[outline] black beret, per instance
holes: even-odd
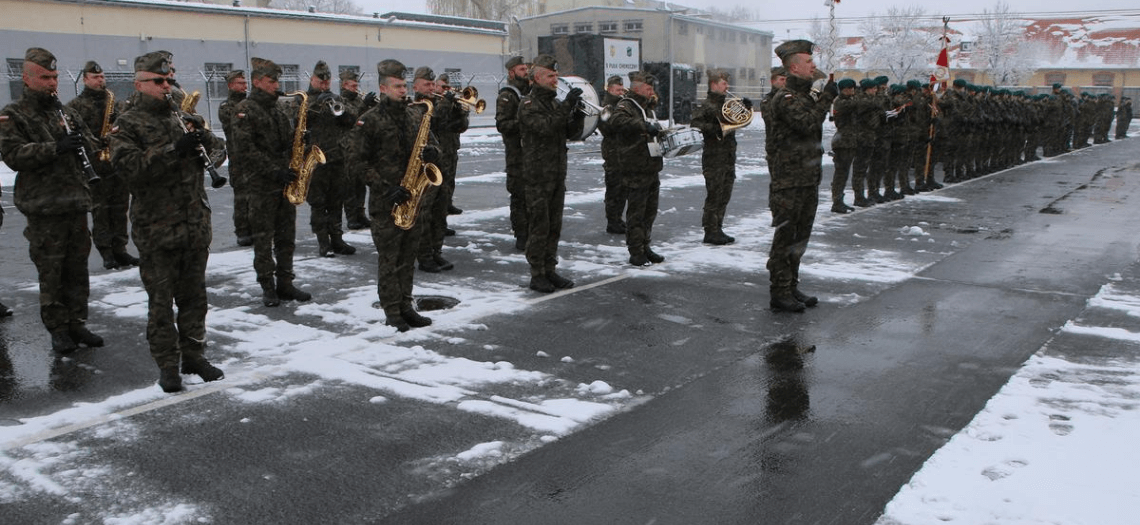
[[[134,64],[134,72],[144,71],[162,75],[166,75],[171,73],[169,58],[164,52],[152,52],[136,57]]]
[[[424,79],[430,81],[435,81],[435,76],[434,72],[431,67],[425,66],[421,66],[415,70],[414,79]]]
[[[790,40],[781,44],[775,49],[775,53],[782,61],[786,61],[788,56],[801,53],[811,54],[814,45],[811,41],[805,40]]]
[[[277,80],[282,73],[282,69],[277,64],[270,60],[257,57],[251,57],[251,77],[254,78],[268,77]]]
[[[556,59],[552,56],[547,54],[538,55],[534,60],[533,65],[536,68],[540,67],[557,72],[558,68]]]
[[[239,69],[237,70],[231,70],[225,75],[225,79],[227,83],[233,82],[235,80],[239,78],[245,79],[245,74],[244,70]]]
[[[839,89],[843,89],[852,88],[856,87],[856,81],[850,78],[845,78],[838,81],[837,85]]]
[[[55,56],[49,51],[42,48],[34,47],[27,49],[24,60],[27,62],[33,63],[49,71],[55,71],[57,68],[57,61]]]
[[[379,77],[390,77],[404,79],[407,73],[407,67],[402,63],[394,59],[387,59],[377,63],[377,69]]]
[[[509,70],[520,65],[525,64],[525,59],[521,56],[516,55],[509,59],[505,64],[505,68]]]
[[[326,62],[322,60],[317,62],[312,73],[312,75],[322,80],[331,80],[331,72]]]
[[[86,63],[81,73],[88,74],[96,74],[103,73],[103,70],[99,64],[92,60]]]

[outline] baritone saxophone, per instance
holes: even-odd
[[[429,138],[431,117],[433,112],[433,105],[428,99],[411,103],[426,105],[426,108],[401,184],[412,196],[405,202],[394,206],[392,212],[395,225],[404,230],[410,230],[415,224],[421,199],[428,185],[439,186],[443,179],[442,174],[436,165],[424,162],[421,156]]]
[[[296,175],[293,181],[284,188],[283,194],[292,205],[299,205],[305,202],[314,170],[318,164],[326,163],[326,158],[322,150],[316,145],[309,146],[308,154],[305,153],[304,135],[307,127],[308,96],[306,91],[298,91],[285,94],[285,96],[299,96],[300,100],[297,120],[292,147],[292,152],[289,167]]]

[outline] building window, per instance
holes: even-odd
[[[564,35],[569,34],[569,24],[551,24],[551,35]]]
[[[9,81],[22,80],[22,71],[24,60],[16,58],[9,58],[7,61],[7,76]]]
[[[754,68],[748,68],[748,80],[751,81],[755,81],[756,79],[756,69]]]
[[[225,77],[233,68],[233,63],[205,63],[204,72],[207,79],[207,97],[214,99],[223,99],[228,97],[228,91]]]
[[[679,24],[678,22],[678,34],[681,35],[686,35],[689,33],[688,24],[684,22],[680,22]]]
[[[279,76],[280,90],[287,93],[300,90],[300,70],[299,65],[293,64],[281,64],[282,74]]]
[[[575,33],[592,33],[593,29],[593,24],[589,22],[582,23],[576,23],[574,27]]]
[[[618,32],[619,28],[618,22],[614,21],[609,21],[605,22],[599,22],[599,33],[614,33]]]
[[[1114,84],[1115,74],[1110,72],[1099,72],[1093,74],[1092,78],[1093,80],[1093,86],[1102,87],[1112,87]]]
[[[974,42],[970,41],[961,41],[959,48],[961,52],[971,52],[974,47]]]
[[[696,28],[696,34],[701,35],[705,34],[704,33],[704,27],[699,25]]]
[[[1050,86],[1055,83],[1064,84],[1066,79],[1066,74],[1059,72],[1052,72],[1050,73],[1046,73],[1044,77],[1045,79],[1045,83]]]
[[[624,22],[624,32],[641,32],[643,29],[643,20],[628,20]]]

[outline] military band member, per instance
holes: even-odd
[[[812,42],[805,40],[792,40],[779,45],[775,51],[788,71],[786,85],[773,97],[771,109],[772,129],[775,151],[770,165],[771,173],[769,203],[772,213],[775,230],[767,265],[770,275],[770,305],[773,309],[800,312],[807,306],[815,306],[819,300],[798,291],[799,266],[810,236],[818,203],[818,187],[821,181],[822,124],[839,90],[834,82],[828,82],[821,93],[811,93],[812,82],[820,75],[812,59]]]
[[[96,142],[78,113],[62,105],[57,97],[58,78],[56,57],[43,48],[28,48],[25,55],[22,74],[24,89],[20,99],[0,110],[0,157],[17,174],[14,191],[14,203],[28,221],[24,233],[29,242],[29,254],[39,273],[40,318],[51,335],[52,349],[62,353],[74,351],[80,343],[89,347],[103,346],[103,339],[86,328],[89,295],[88,258],[91,246],[87,218],[92,202],[88,179],[79,156],[80,148],[94,153]]]
[[[235,230],[236,241],[239,246],[251,246],[253,242],[249,214],[250,200],[248,176],[238,161],[231,156],[229,160],[229,181],[234,193],[234,206],[233,218]],[[219,107],[218,114],[226,138],[232,142],[234,136],[233,127],[234,114],[239,103],[247,98],[248,84],[244,70],[234,70],[227,73],[225,77],[227,83],[228,97]]]
[[[294,139],[294,128],[288,116],[278,108],[280,66],[269,60],[253,57],[251,61],[251,77],[253,88],[248,98],[237,105],[233,129],[233,155],[248,174],[251,199],[250,204],[251,230],[254,242],[254,268],[263,293],[263,305],[276,308],[282,300],[308,301],[311,295],[294,287],[293,257],[295,248],[296,207],[287,200],[283,192],[284,188],[295,180],[298,174],[289,168]]]
[[[372,238],[378,254],[377,275],[377,288],[380,304],[386,316],[386,324],[403,333],[413,327],[429,326],[432,321],[416,312],[412,293],[417,250],[421,235],[416,227],[406,230],[397,225],[393,216],[393,208],[408,201],[413,195],[401,185],[420,134],[423,115],[422,105],[409,105],[407,98],[406,67],[400,61],[389,59],[377,63],[379,92],[377,105],[360,116],[354,128],[345,139],[345,150],[349,168],[362,174],[369,186],[369,208]],[[439,151],[435,137],[428,133],[420,156],[425,164],[439,161]],[[424,213],[421,205],[416,220],[417,224]]]
[[[223,372],[209,363],[205,356],[207,299],[205,276],[212,234],[211,212],[203,182],[204,168],[200,148],[211,150],[225,148],[224,141],[205,130],[202,117],[178,112],[172,106],[169,62],[160,53],[151,53],[135,58],[135,88],[140,94],[132,108],[117,121],[111,140],[114,161],[128,181],[133,201],[131,209],[132,234],[140,251],[140,275],[148,296],[148,318],[146,334],[151,353],[160,371],[159,386],[167,393],[183,389],[179,372],[198,375],[205,381],[221,380]]]
[[[313,70],[308,91],[308,105],[307,128],[310,134],[311,143],[320,148],[324,153],[326,161],[314,169],[307,196],[311,211],[310,225],[317,238],[320,257],[331,257],[335,254],[352,255],[357,250],[343,240],[341,213],[344,200],[342,192],[347,188],[344,160],[340,141],[345,134],[351,130],[356,120],[356,115],[346,110],[340,98],[331,91],[331,72],[324,61],[318,61]]]
[[[856,84],[853,79],[845,78],[837,83],[840,93],[833,105],[832,114],[837,132],[832,137],[831,145],[834,156],[834,171],[831,185],[832,203],[831,212],[843,214],[852,212],[856,209],[844,203],[845,191],[857,149],[857,131],[858,105],[855,95]],[[862,195],[864,182],[862,178],[852,177],[852,185],[855,190],[855,195]]]
[[[618,167],[620,153],[615,149],[616,142],[608,125],[608,119],[599,119],[598,128],[602,135],[601,152],[603,159],[605,193],[604,198],[604,206],[607,223],[606,232],[613,234],[626,234],[626,225],[623,219],[628,198],[628,191],[621,181],[621,173]],[[614,105],[625,95],[626,91],[622,77],[617,75],[613,75],[607,79],[606,91],[601,105],[612,113]]]
[[[460,94],[450,83],[450,75],[445,73],[438,76],[436,84],[436,91],[440,94],[452,94],[451,102],[460,110],[457,114],[462,116],[464,121],[463,132],[469,125],[469,108],[454,102],[454,97]],[[453,139],[455,152],[453,155],[454,159],[451,163],[453,171],[457,171],[458,151],[461,145],[459,137],[462,132],[451,132],[452,138],[440,137],[443,155],[446,162],[448,147],[446,142]],[[449,184],[447,215],[455,215],[462,214],[462,210],[454,206],[454,193],[456,185],[455,173],[449,176],[444,172],[445,179]],[[456,234],[453,230],[448,229],[447,235],[452,236]]]
[[[777,92],[786,85],[787,71],[783,66],[773,66],[770,72],[770,82],[771,88],[762,99],[760,103],[760,109],[765,128],[765,152],[766,158],[770,159],[774,153],[773,147],[772,136],[769,130],[771,129],[770,110],[772,102]]]
[[[365,200],[367,196],[367,186],[360,174],[348,168],[345,172],[346,182],[343,207],[347,229],[356,230],[369,228],[369,221],[365,206]],[[376,93],[372,92],[365,95],[360,94],[360,76],[355,70],[350,69],[340,72],[340,95],[347,111],[351,113],[354,120],[376,104]]]
[[[708,94],[704,103],[697,108],[692,119],[692,126],[701,131],[704,143],[702,151],[702,170],[706,185],[706,195],[702,217],[702,226],[704,230],[704,244],[723,245],[736,241],[723,231],[723,222],[727,207],[730,200],[735,179],[736,149],[737,144],[734,130],[722,132],[720,115],[726,100],[730,75],[726,70],[709,71],[708,78]],[[743,97],[742,102],[748,110],[752,111],[752,100]]]
[[[92,186],[92,239],[106,269],[138,265],[138,259],[126,252],[126,247],[129,240],[127,228],[127,216],[129,205],[129,195],[124,178],[116,173],[111,163],[100,154],[92,151],[89,159],[101,179],[99,184]],[[107,146],[107,137],[102,135],[109,97],[103,70],[96,61],[88,61],[82,71],[83,91],[67,105],[80,114],[86,126],[98,139],[98,150],[104,150]],[[111,107],[110,123],[114,123],[119,114],[118,107]]]
[[[414,76],[413,88],[416,93],[416,100],[430,99],[434,106],[430,129],[439,143],[440,155],[439,167],[443,180],[441,184],[430,189],[421,206],[425,208],[419,226],[423,231],[423,237],[420,242],[418,258],[420,270],[431,273],[454,269],[454,265],[441,256],[445,235],[455,233],[447,228],[447,220],[451,198],[454,188],[460,136],[468,127],[467,111],[456,101],[454,92],[443,88],[442,75],[438,80],[431,68],[425,66],[417,69]]]
[[[1120,139],[1127,138],[1127,131],[1133,117],[1133,107],[1131,97],[1122,97],[1116,112],[1116,121],[1115,138]]]
[[[663,160],[659,153],[651,152],[649,143],[654,142],[661,132],[654,110],[656,97],[654,89],[655,76],[641,71],[629,72],[630,91],[617,103],[608,124],[618,137],[617,151],[621,160],[618,166],[622,173],[622,183],[628,189],[627,228],[626,240],[630,265],[643,266],[664,262],[665,258],[650,249],[651,232],[657,213],[660,185],[659,173],[663,167]]]
[[[524,164],[518,121],[518,108],[520,100],[530,92],[530,83],[528,75],[529,66],[521,56],[514,56],[506,62],[507,76],[507,84],[500,89],[496,103],[496,128],[504,141],[506,164],[506,185],[509,196],[510,224],[516,238],[515,248],[519,250],[526,250],[528,230],[523,174]]]
[[[558,81],[557,64],[551,55],[536,56],[531,72],[532,82],[531,93],[521,100],[518,117],[525,167],[524,174],[529,233],[527,238],[526,255],[531,277],[529,288],[544,293],[573,287],[573,282],[555,272],[558,244],[561,234],[567,171],[567,139],[582,132],[585,114],[578,108],[582,94],[581,88],[572,88],[561,102],[556,99]]]

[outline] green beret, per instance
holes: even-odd
[[[884,85],[884,86],[889,84],[889,77],[885,76],[879,76],[874,79],[876,83],[880,85]]]
[[[103,73],[103,70],[99,64],[92,60],[87,62],[82,70],[82,73],[87,74],[96,74]]]
[[[387,59],[377,63],[377,69],[379,77],[389,77],[403,79],[406,77],[407,71],[407,67],[396,59]]]
[[[1057,90],[1059,90],[1064,86],[1060,83],[1053,83],[1052,85],[1052,89]]]
[[[436,77],[431,67],[425,66],[421,66],[415,70],[413,79],[424,79],[430,81],[434,81]]]
[[[536,57],[533,64],[535,68],[541,67],[553,71],[557,72],[558,68],[556,59],[552,56],[547,54],[543,54]]]
[[[771,68],[770,78],[774,78],[782,76],[786,77],[788,73],[786,68],[782,66],[776,66]]]
[[[889,90],[891,94],[900,94],[906,91],[907,87],[901,84],[890,84]]]
[[[921,89],[922,85],[921,81],[913,79],[906,82],[906,87],[909,89]]]
[[[322,60],[317,62],[313,69],[312,76],[316,77],[322,80],[331,80],[331,72],[326,62]]]
[[[134,61],[134,72],[144,71],[162,75],[168,75],[171,71],[168,55],[157,51],[138,56]]]
[[[877,87],[879,85],[874,79],[867,78],[860,80],[859,84],[860,88],[865,90]]]
[[[245,79],[245,74],[244,70],[237,69],[239,70],[230,70],[225,76],[226,83],[230,83],[234,81],[239,78]]]
[[[848,78],[844,78],[837,82],[838,89],[842,89],[855,88],[856,84],[855,80]]]
[[[967,81],[965,79],[959,78],[960,79],[955,79],[953,82],[953,86],[958,87],[964,87],[967,85]]]
[[[341,82],[352,81],[359,81],[359,75],[355,69],[346,69],[340,72],[339,77]]]
[[[49,71],[55,71],[57,68],[57,61],[55,56],[49,51],[42,48],[34,47],[27,49],[24,60],[26,62],[35,64]]]
[[[606,86],[607,88],[613,85],[624,85],[624,82],[621,76],[617,75],[611,75],[607,80]]]
[[[509,70],[521,65],[525,64],[525,59],[521,56],[517,55],[510,58],[505,64],[505,69]]]
[[[638,82],[653,85],[656,83],[656,77],[649,73],[642,71],[633,71],[628,74],[631,83],[631,87],[634,82]]]
[[[257,57],[251,57],[251,78],[258,79],[256,78],[268,77],[272,79],[277,80],[282,73],[282,68],[270,60]]]
[[[779,45],[774,51],[781,61],[786,61],[791,55],[803,53],[811,55],[814,44],[807,40],[790,40]]]

